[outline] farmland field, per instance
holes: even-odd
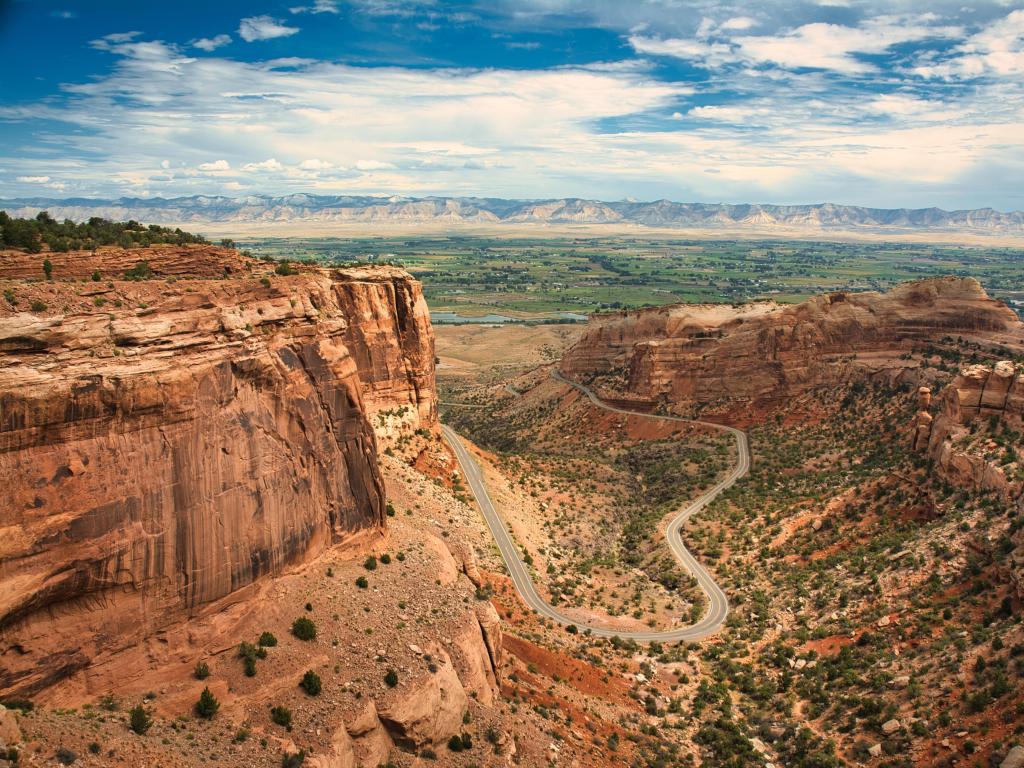
[[[433,312],[455,312],[464,317],[498,314],[517,319],[565,318],[562,313],[584,314],[605,309],[626,308],[684,302],[740,302],[765,298],[791,304],[818,293],[839,290],[883,290],[895,282],[939,275],[977,276],[991,295],[1006,300],[1019,311],[1024,305],[1024,251],[1013,248],[989,248],[903,243],[659,239],[632,237],[529,238],[466,236],[437,236],[433,237],[289,238],[243,240],[240,245],[263,257],[328,263],[391,262],[405,267],[423,282],[427,300]]]

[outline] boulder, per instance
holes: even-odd
[[[22,737],[16,716],[13,710],[8,709],[0,704],[0,747],[10,747],[21,743]]]
[[[891,719],[882,724],[881,729],[885,735],[890,735],[900,730],[901,724],[899,720],[895,719]]]
[[[999,768],[1024,768],[1024,746],[1018,745],[1012,748],[1006,755],[1000,764]]]
[[[397,745],[408,749],[417,749],[423,746],[442,744],[461,730],[463,717],[468,708],[468,698],[449,657],[441,651],[434,655],[438,662],[438,672],[416,679],[401,687],[386,704],[378,706],[378,716]]]

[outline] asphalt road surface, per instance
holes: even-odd
[[[701,640],[717,632],[728,616],[728,602],[725,594],[705,568],[696,560],[682,542],[681,527],[688,518],[704,509],[718,496],[750,471],[750,457],[746,433],[738,429],[714,423],[669,416],[657,416],[616,407],[603,402],[588,388],[564,378],[556,371],[551,371],[554,378],[581,391],[598,407],[614,412],[647,418],[697,424],[732,434],[736,441],[737,463],[726,477],[700,497],[681,508],[667,526],[666,536],[669,547],[684,569],[693,575],[708,598],[709,606],[704,616],[694,624],[680,625],[664,631],[626,631],[579,622],[561,613],[545,601],[537,592],[520,552],[488,495],[480,466],[450,426],[442,425],[443,433],[453,449],[488,526],[494,538],[514,584],[524,602],[537,613],[566,626],[574,625],[580,630],[587,630],[595,636],[631,639],[640,642],[672,642]]]

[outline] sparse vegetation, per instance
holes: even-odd
[[[148,712],[142,704],[138,704],[130,710],[129,725],[131,730],[137,734],[142,735],[146,734],[152,726],[153,722]]]
[[[213,718],[218,711],[220,706],[219,702],[207,686],[205,687],[194,707],[195,714],[199,717],[208,720]]]
[[[310,670],[305,673],[299,685],[309,696],[317,696],[321,693],[322,685],[321,678],[314,672]]]
[[[309,617],[300,617],[293,622],[292,629],[292,634],[297,638],[304,641],[311,641],[315,639],[317,634],[317,629],[315,624]]]
[[[290,731],[292,727],[292,714],[290,709],[286,707],[279,705],[271,708],[270,713],[272,722]]]

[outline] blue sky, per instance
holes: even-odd
[[[831,202],[880,206],[1024,209],[1024,1],[976,3],[837,0],[725,3],[700,0],[500,0],[449,2],[425,0],[286,0],[282,2],[0,1],[0,196],[73,197],[281,194],[286,193],[581,197],[784,203]]]

